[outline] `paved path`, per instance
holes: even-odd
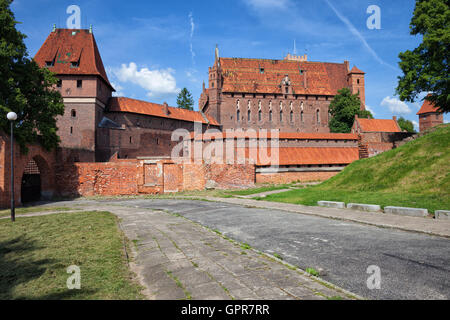
[[[450,220],[437,220],[429,218],[403,216],[391,214],[386,214],[379,212],[365,212],[346,209],[339,209],[319,207],[314,207],[287,203],[264,201],[260,201],[249,199],[228,198],[204,197],[206,200],[259,208],[274,210],[280,210],[339,220],[356,222],[386,228],[392,228],[402,230],[411,231],[450,238]]]
[[[132,251],[134,258],[131,266],[147,289],[145,293],[150,299],[165,300],[189,299],[200,300],[251,300],[323,300],[329,298],[355,299],[355,296],[346,291],[307,275],[302,271],[280,262],[266,255],[228,239],[209,229],[182,217],[159,210],[154,210],[152,205],[136,206],[133,201],[125,201],[112,205],[103,201],[76,201],[58,203],[59,206],[80,206],[89,211],[95,210],[112,212],[120,218],[120,226],[126,235],[132,242]],[[53,212],[34,213],[34,216],[52,214]],[[142,202],[146,204],[151,204],[147,201]]]
[[[285,189],[268,191],[254,194],[242,196],[240,195],[236,195],[235,197],[239,198],[248,199],[260,197],[265,197],[269,195],[282,193],[290,191],[291,191],[296,188],[288,188],[290,189]]]
[[[365,297],[379,299],[450,299],[450,239],[394,229],[389,229],[288,212],[282,210],[250,208],[228,203],[182,200],[160,200],[118,200],[109,202],[117,205],[135,207],[136,215],[139,211],[143,218],[149,214],[139,210],[146,208],[157,210],[164,210],[182,215],[212,229],[217,229],[225,235],[238,241],[250,244],[254,248],[266,252],[281,255],[286,261],[303,269],[310,267],[324,270],[322,278],[341,287]],[[381,272],[381,290],[368,290],[366,283],[368,277],[367,268],[372,265],[380,266]],[[229,264],[229,269],[236,265],[243,265],[248,256],[240,256],[239,247],[233,254],[212,256],[212,261],[219,257],[222,264]],[[146,228],[141,226],[144,221],[138,220],[135,227],[138,232],[144,233]],[[190,239],[182,239],[184,229],[180,229],[179,243],[184,243]],[[179,231],[177,226],[169,233],[174,236]],[[201,241],[195,236],[193,244],[200,245]],[[208,257],[212,251],[202,245]],[[152,216],[148,228],[151,223],[160,219]],[[222,245],[223,240],[217,240],[216,245]],[[200,238],[210,239],[204,233]],[[251,258],[258,258],[252,254]]]

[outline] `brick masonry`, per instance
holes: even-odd
[[[331,171],[327,172],[315,171],[309,172],[291,172],[269,173],[256,173],[256,183],[259,184],[267,183],[274,184],[285,184],[295,182],[303,182],[324,181],[338,174],[341,171]]]

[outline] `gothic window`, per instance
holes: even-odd
[[[294,114],[292,110],[290,112],[290,122],[294,122]]]
[[[238,123],[240,120],[240,100],[237,100],[237,106],[236,119]]]

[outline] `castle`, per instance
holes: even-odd
[[[252,186],[256,183],[280,183],[325,180],[335,175],[352,162],[371,155],[360,131],[347,134],[332,134],[329,129],[329,104],[339,89],[348,88],[361,99],[361,109],[365,109],[365,88],[364,73],[356,67],[350,68],[349,62],[339,63],[309,62],[306,56],[300,57],[289,55],[283,60],[221,58],[216,47],[214,64],[209,70],[209,87],[203,89],[199,102],[199,111],[191,111],[129,98],[113,96],[114,89],[108,78],[92,30],[58,29],[54,28],[34,58],[38,65],[55,73],[58,79],[54,89],[60,92],[64,101],[65,113],[56,120],[61,140],[60,148],[48,153],[38,145],[31,145],[29,153],[25,155],[16,147],[15,160],[15,191],[17,204],[58,195],[64,196],[118,195],[175,192],[185,190],[201,190],[205,188],[242,188]],[[189,145],[184,146],[179,154],[180,158],[192,160],[194,151],[189,147],[196,144],[206,149],[216,144],[218,140],[230,142],[236,157],[248,159],[243,163],[211,163],[205,158],[180,162],[171,157],[171,152],[180,141],[172,141],[172,132],[178,128],[191,134],[183,141]],[[9,157],[10,139],[0,132],[0,207],[7,207],[10,196]],[[267,141],[264,152],[270,155],[276,154],[276,168],[266,162],[254,149],[253,141]],[[264,137],[247,135],[252,130],[269,130],[270,134]],[[382,150],[394,147],[392,141],[383,141]],[[223,135],[219,137],[210,134],[210,128]]]

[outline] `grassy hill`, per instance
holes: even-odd
[[[428,208],[432,212],[439,209],[450,210],[450,125],[446,124],[435,128],[429,133],[396,149],[381,154],[375,157],[354,162],[338,175],[327,181],[317,186],[302,190],[298,190],[270,196],[266,200],[315,205],[317,201],[322,200],[379,204],[383,206],[394,205],[399,206]]]

